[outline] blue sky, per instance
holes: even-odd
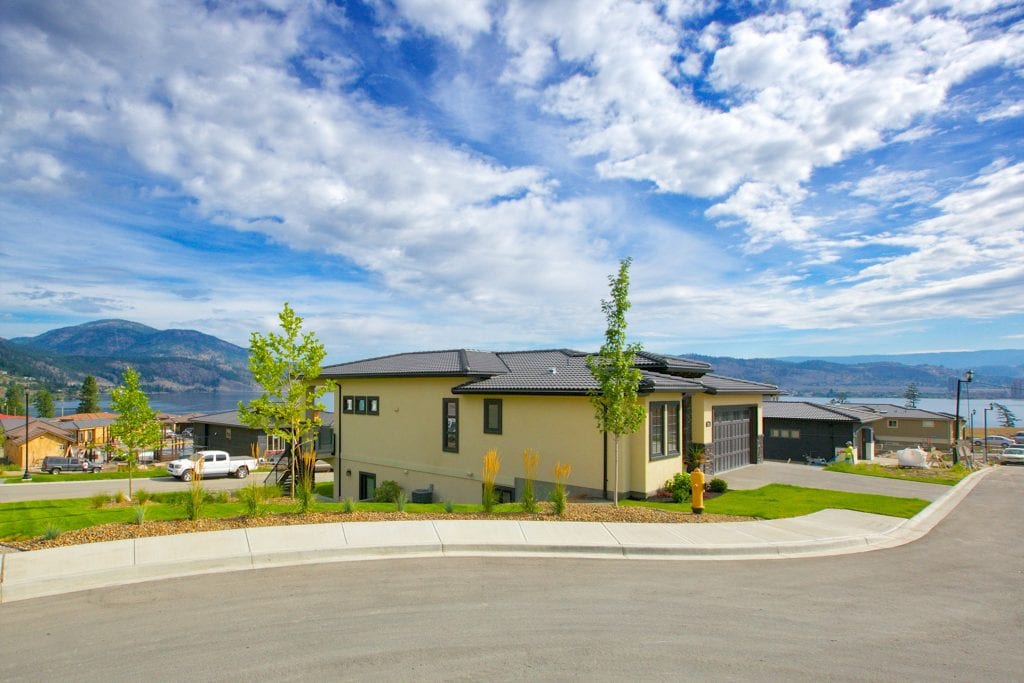
[[[194,328],[245,346],[251,331],[272,329],[283,302],[288,300],[338,361],[401,351],[443,348],[597,348],[605,327],[599,304],[620,258],[633,257],[630,335],[657,352],[762,357],[1017,348],[1024,345],[1024,13],[1018,2],[975,0],[715,2],[711,0],[496,2],[461,0],[203,2],[10,0],[0,4],[0,210],[3,215],[0,337],[22,336],[101,318],[124,318],[162,328]]]

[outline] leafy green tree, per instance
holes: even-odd
[[[909,383],[903,395],[905,399],[905,407],[910,408],[917,408],[921,397],[920,392],[915,383]]]
[[[97,382],[95,377],[91,375],[87,375],[84,379],[79,394],[79,402],[76,413],[95,413],[100,411],[99,396],[99,392]]]
[[[613,502],[618,506],[620,446],[621,437],[637,431],[645,420],[645,411],[637,396],[641,373],[634,367],[636,354],[642,350],[640,343],[627,343],[626,334],[627,325],[626,314],[631,305],[629,301],[629,268],[632,260],[628,257],[621,261],[618,274],[608,277],[611,290],[611,299],[602,299],[601,306],[607,320],[606,338],[597,356],[587,356],[587,366],[600,387],[589,394],[599,428],[603,433],[612,433],[614,445],[614,483]]]
[[[308,489],[312,488],[312,477],[315,454],[313,441],[321,423],[319,413],[325,408],[318,400],[332,385],[328,383],[318,383],[322,361],[327,352],[313,332],[302,333],[302,318],[285,302],[279,318],[283,334],[271,332],[264,336],[254,331],[250,336],[249,367],[254,379],[263,389],[262,395],[246,404],[239,403],[239,419],[248,426],[280,438],[290,446],[290,496],[295,497],[296,459],[303,457],[302,485]]]
[[[24,397],[25,391],[19,383],[12,381],[6,389],[2,412],[9,415],[26,415],[26,407],[24,401]]]
[[[33,402],[39,417],[49,418],[54,416],[55,410],[53,396],[47,389],[43,388],[34,395]]]
[[[999,403],[992,403],[999,417],[999,419],[1002,425],[1008,427],[1015,427],[1016,425],[1017,418],[1013,412],[1006,405]]]
[[[122,443],[127,450],[128,476],[129,487],[128,498],[132,498],[132,482],[133,468],[140,451],[157,448],[161,440],[161,425],[157,418],[157,412],[149,406],[148,396],[140,389],[140,374],[128,366],[122,375],[123,384],[111,390],[111,406],[118,416],[110,428],[111,435]]]
[[[834,398],[830,399],[830,404],[836,404],[840,405],[848,403],[848,394],[845,392],[837,392]]]

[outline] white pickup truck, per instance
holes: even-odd
[[[232,457],[226,451],[216,450],[205,450],[197,452],[190,457],[171,461],[167,467],[169,474],[183,481],[191,481],[197,463],[201,458],[202,464],[200,471],[202,478],[221,476],[234,476],[238,478],[245,478],[258,464],[255,458],[249,457]]]

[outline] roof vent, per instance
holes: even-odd
[[[555,367],[550,367],[547,369],[547,373],[552,375],[557,374],[557,368]]]

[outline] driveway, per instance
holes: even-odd
[[[951,486],[825,471],[821,468],[804,464],[796,464],[773,462],[765,462],[722,473],[720,477],[728,483],[730,488],[739,490],[754,489],[773,483],[789,484],[803,487],[921,499],[933,501],[948,493]]]

